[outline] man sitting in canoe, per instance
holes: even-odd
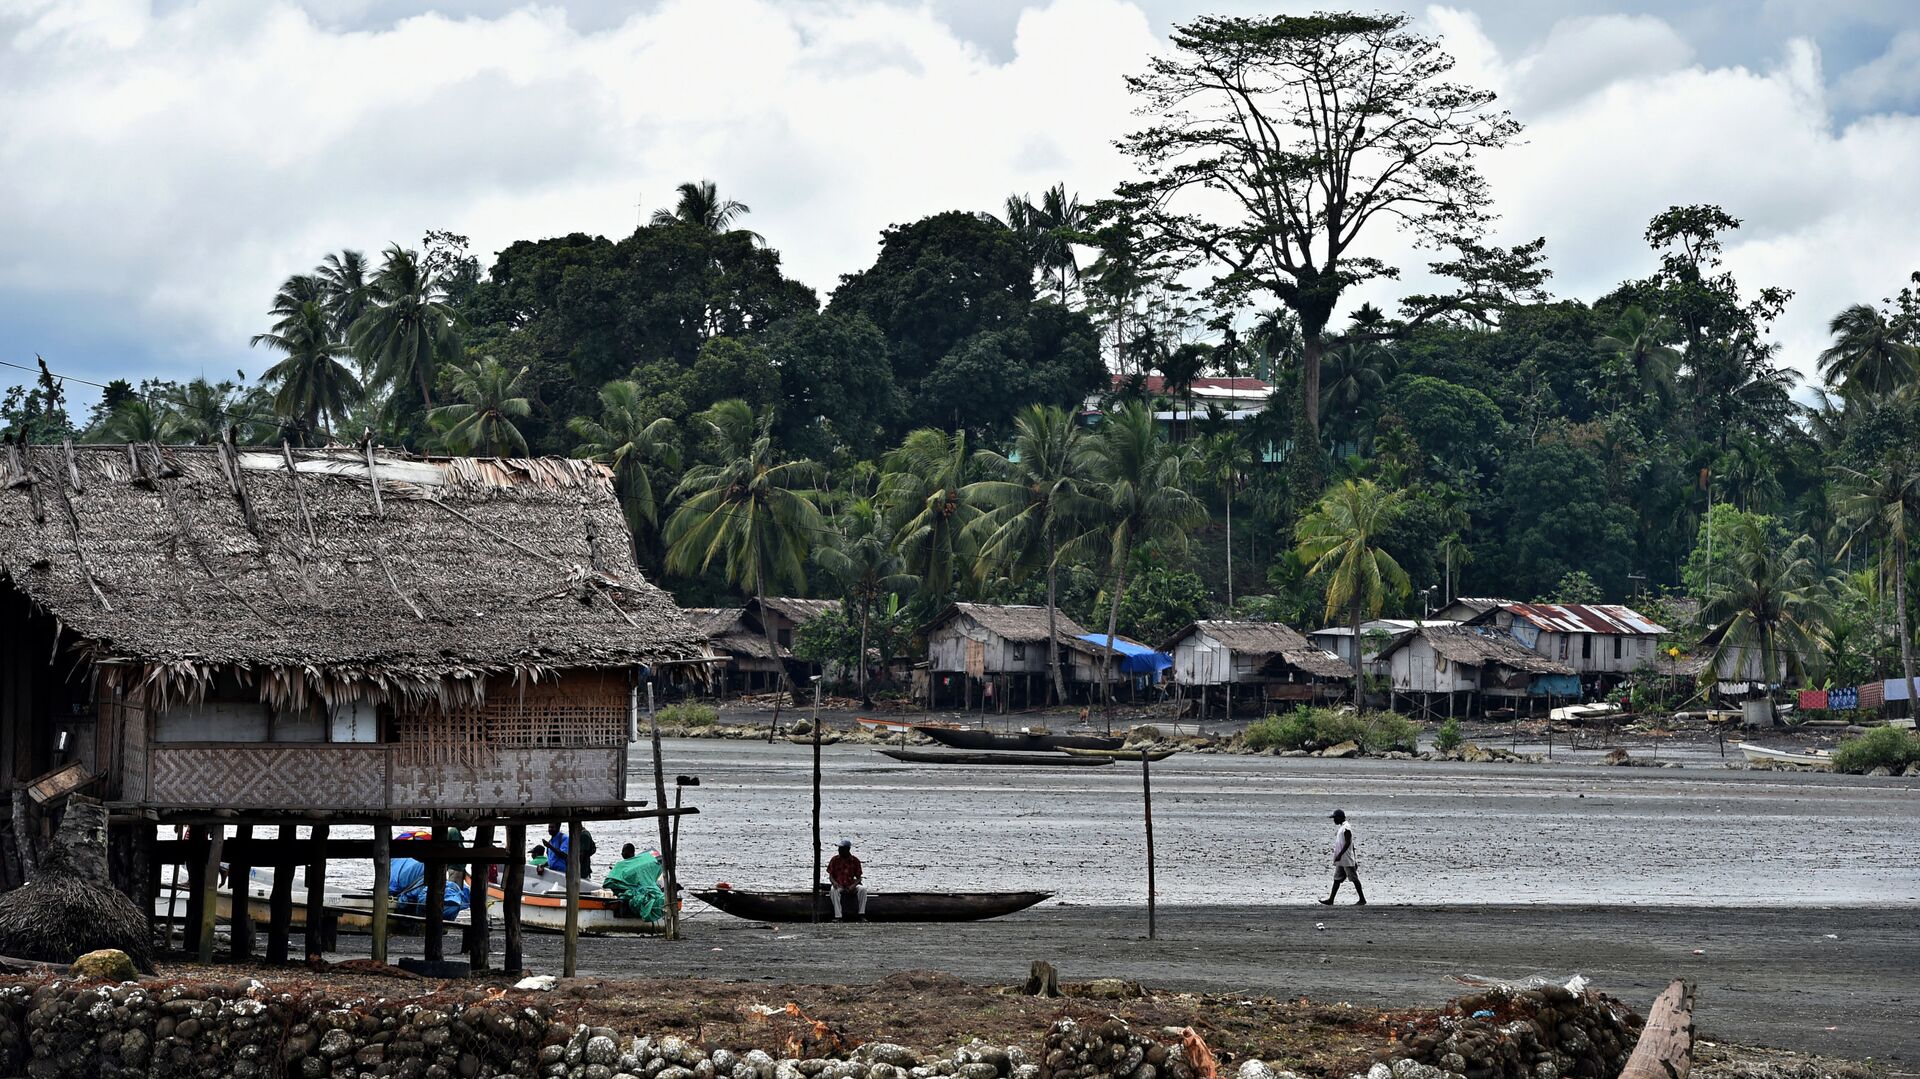
[[[851,840],[841,839],[838,845],[838,853],[828,862],[827,871],[831,884],[831,896],[835,919],[843,921],[865,921],[866,895],[863,885],[863,867],[859,859],[853,855]],[[843,899],[853,901],[855,914],[850,918],[843,913]]]
[[[609,869],[603,883],[621,902],[622,912],[629,916],[656,922],[665,916],[666,897],[659,880],[662,870],[658,855],[652,852],[637,853],[634,843],[626,843],[622,849],[621,860]]]

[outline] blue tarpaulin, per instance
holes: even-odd
[[[1172,666],[1172,658],[1167,654],[1133,642],[1116,638],[1113,646],[1116,668],[1123,673],[1138,675],[1156,675]],[[1086,634],[1076,638],[1103,649],[1107,646],[1108,639],[1106,634]]]
[[[1578,698],[1582,695],[1580,679],[1577,675],[1535,675],[1530,682],[1529,695],[1538,697],[1542,696]]]

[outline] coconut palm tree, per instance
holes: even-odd
[[[1673,337],[1670,325],[1635,305],[1623,310],[1609,331],[1594,340],[1595,347],[1611,354],[1618,360],[1638,391],[1664,404],[1671,401],[1676,389],[1676,379],[1681,361],[1681,352],[1667,342]]]
[[[1090,449],[1100,505],[1099,539],[1108,554],[1108,567],[1113,579],[1103,663],[1103,694],[1109,695],[1119,608],[1125,594],[1129,561],[1138,550],[1150,544],[1169,556],[1185,550],[1191,529],[1206,521],[1206,506],[1187,489],[1193,458],[1176,450],[1162,437],[1148,407],[1135,402],[1105,416],[1091,438]]]
[[[737,220],[751,212],[749,206],[737,200],[720,198],[714,181],[704,180],[677,185],[678,198],[674,208],[655,210],[649,223],[656,227],[677,224],[687,224],[713,234],[726,234],[738,231],[744,232],[758,244],[765,241],[758,233],[733,227]]]
[[[1836,482],[1830,493],[1836,518],[1848,535],[1836,554],[1844,556],[1861,540],[1876,539],[1893,582],[1903,673],[1909,701],[1920,701],[1916,690],[1911,627],[1909,623],[1906,582],[1912,532],[1920,518],[1920,460],[1910,448],[1903,447],[1888,456],[1879,468],[1864,472],[1843,466],[1835,468]]]
[[[680,452],[675,440],[676,427],[671,417],[653,417],[643,404],[640,386],[631,380],[616,380],[605,385],[598,394],[602,410],[599,419],[577,415],[569,420],[569,428],[582,441],[573,454],[605,462],[613,468],[615,488],[627,518],[637,561],[642,562],[642,536],[651,536],[658,526],[659,504],[653,488],[651,473],[653,466],[676,471],[680,466]]]
[[[1828,614],[1828,589],[1817,568],[1818,553],[1811,538],[1803,535],[1783,545],[1770,532],[1770,519],[1745,514],[1735,522],[1732,538],[1734,552],[1717,584],[1703,601],[1701,615],[1703,623],[1712,627],[1704,640],[1714,641],[1712,653],[1700,676],[1703,682],[1713,681],[1722,669],[1742,670],[1743,656],[1758,656],[1758,681],[1768,686],[1781,670],[1796,677],[1805,671],[1807,658],[1814,655]]]
[[[172,428],[175,439],[202,445],[211,445],[221,440],[229,426],[237,424],[249,425],[256,419],[247,412],[239,384],[226,381],[212,383],[202,376],[167,388],[162,395],[172,419]]]
[[[158,404],[145,397],[133,397],[120,403],[105,419],[96,431],[90,432],[88,441],[108,443],[167,443],[175,440],[178,434],[178,427],[170,410],[163,404]]]
[[[337,421],[362,394],[360,382],[340,359],[344,352],[324,306],[317,300],[304,301],[292,322],[282,324],[273,332],[256,335],[249,340],[252,346],[266,345],[285,353],[286,357],[263,373],[262,380],[276,387],[272,404],[277,415],[294,419],[304,430],[319,430],[323,418],[327,432],[337,427]]]
[[[519,395],[528,369],[525,365],[513,372],[493,357],[481,357],[470,365],[451,369],[450,386],[459,402],[430,409],[429,417],[442,431],[445,444],[456,453],[479,452],[486,456],[501,457],[527,453],[527,442],[513,420],[526,418],[531,412],[529,399]]]
[[[317,274],[297,274],[287,278],[276,292],[269,310],[274,319],[270,333],[283,335],[294,331],[303,317],[302,310],[307,303],[316,302],[324,304],[326,297],[326,284]],[[254,338],[255,344],[265,335]]]
[[[923,428],[909,433],[900,447],[886,455],[879,499],[888,511],[897,547],[905,558],[908,571],[920,578],[924,590],[939,598],[951,593],[963,572],[973,565],[973,525],[982,512],[966,494],[968,460],[965,433]]]
[[[856,498],[836,516],[834,529],[813,553],[814,560],[832,577],[846,597],[859,607],[860,635],[857,681],[861,702],[870,706],[867,690],[867,652],[873,609],[884,599],[911,591],[919,582],[905,570],[905,562],[893,547],[891,534],[877,506],[869,499]]]
[[[781,461],[776,454],[771,435],[774,414],[770,408],[757,416],[745,401],[732,399],[720,402],[696,416],[696,422],[718,442],[718,459],[689,468],[670,497],[681,502],[667,521],[667,570],[684,576],[705,572],[718,560],[728,581],[763,603],[769,589],[805,589],[805,564],[816,539],[826,529],[815,499],[823,470],[811,460]],[[762,624],[769,655],[779,656],[769,619]],[[792,683],[783,663],[780,669],[783,690],[791,692]]]
[[[1012,454],[983,450],[974,459],[990,478],[968,484],[965,498],[985,511],[973,524],[978,534],[977,576],[986,577],[1003,572],[1016,580],[1038,569],[1045,574],[1049,641],[1058,642],[1058,573],[1064,559],[1082,547],[1094,525],[1099,503],[1093,493],[1096,484],[1090,447],[1072,412],[1057,406],[1029,405],[1015,417]],[[1057,643],[1048,646],[1049,680],[1056,703],[1066,697]]]
[[[1204,374],[1212,359],[1212,349],[1204,344],[1188,341],[1168,350],[1162,350],[1154,365],[1162,373],[1164,393],[1171,401],[1175,417],[1172,426],[1174,435],[1177,439],[1181,430],[1179,417],[1182,412],[1192,413],[1192,385]]]
[[[1235,431],[1221,431],[1203,437],[1200,450],[1202,476],[1216,487],[1224,501],[1226,536],[1226,601],[1229,608],[1234,605],[1233,554],[1233,506],[1253,466],[1253,457],[1250,449]]]
[[[1310,513],[1296,524],[1297,553],[1310,574],[1327,574],[1326,618],[1330,621],[1343,612],[1349,616],[1353,635],[1352,663],[1356,709],[1363,707],[1364,682],[1361,653],[1361,628],[1364,615],[1377,615],[1389,598],[1406,594],[1410,588],[1408,574],[1378,543],[1403,510],[1404,492],[1386,490],[1365,479],[1344,481],[1326,491]]]
[[[1834,316],[1828,327],[1834,342],[1818,357],[1818,367],[1826,382],[1850,396],[1881,395],[1908,388],[1920,374],[1920,358],[1912,344],[1902,340],[1880,311],[1868,304],[1853,304]]]
[[[1037,266],[1052,276],[1058,290],[1059,302],[1064,305],[1069,302],[1072,286],[1078,282],[1081,273],[1074,246],[1086,232],[1089,222],[1088,215],[1076,196],[1069,195],[1063,184],[1056,184],[1045,191],[1037,212],[1041,229],[1036,250]]]
[[[369,287],[369,305],[353,323],[347,340],[361,362],[367,383],[397,387],[410,384],[419,394],[422,407],[432,409],[432,389],[440,364],[458,355],[457,317],[445,300],[444,288],[417,253],[392,244],[385,250],[382,266]]]
[[[372,302],[373,293],[369,279],[370,268],[363,251],[344,249],[336,254],[328,254],[314,273],[322,289],[322,297],[336,338],[344,340],[355,323]]]
[[[1393,358],[1391,351],[1377,342],[1360,342],[1341,345],[1327,349],[1324,357],[1319,408],[1321,429],[1333,440],[1339,432],[1354,434],[1358,425],[1356,421],[1362,409],[1384,393],[1391,373]]]

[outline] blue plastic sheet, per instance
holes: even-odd
[[[1123,639],[1116,638],[1113,646],[1116,668],[1123,673],[1139,675],[1155,675],[1170,668],[1173,662],[1170,655]],[[1107,646],[1108,638],[1106,634],[1086,634],[1076,638],[1103,649]]]

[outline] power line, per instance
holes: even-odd
[[[278,427],[287,426],[283,417],[237,413],[215,405],[212,410],[226,419],[241,420],[250,423],[263,423]],[[58,382],[73,382],[107,391],[113,389],[111,385],[54,371],[47,367],[47,374]],[[172,405],[164,396],[154,391],[142,391],[129,385],[128,390],[132,396],[147,400],[151,403]],[[30,366],[6,360],[0,360],[0,366],[21,370],[38,375],[42,367]]]

